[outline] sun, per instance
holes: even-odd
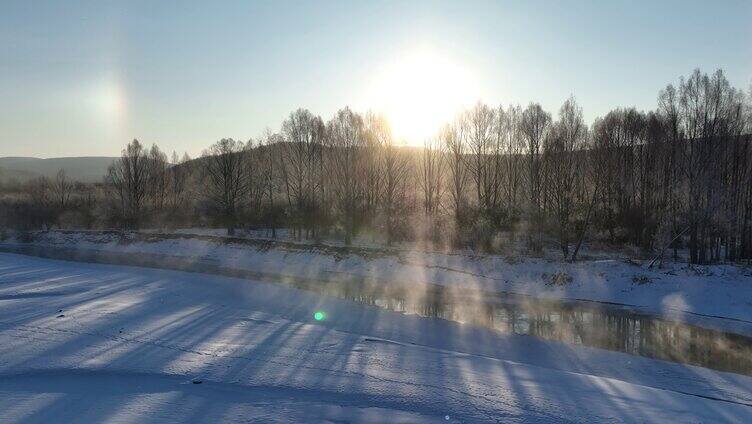
[[[471,72],[445,55],[425,50],[420,50],[404,54],[392,61],[387,63],[375,73],[368,97],[368,107],[383,113],[389,120],[395,137],[411,145],[421,145],[425,139],[436,134],[442,125],[452,120],[459,111],[477,101],[479,97],[479,90]]]

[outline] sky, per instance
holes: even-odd
[[[148,145],[156,143],[165,151],[195,156],[212,143],[226,136],[246,141],[268,128],[276,132],[287,115],[301,106],[327,120],[345,105],[362,112],[370,109],[387,115],[393,122],[397,136],[417,145],[460,109],[481,100],[492,105],[540,103],[554,115],[569,95],[575,96],[588,122],[621,105],[653,110],[659,89],[698,68],[709,73],[721,67],[732,84],[746,90],[752,79],[752,1],[548,1],[285,1],[79,2],[4,0],[0,6],[0,156],[116,156],[133,137]]]

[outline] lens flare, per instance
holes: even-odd
[[[316,321],[322,321],[326,319],[326,313],[322,311],[316,311],[313,316]]]

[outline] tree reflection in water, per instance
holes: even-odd
[[[607,306],[602,307],[549,300],[537,300],[526,297],[510,295],[479,295],[470,291],[451,290],[438,286],[424,286],[420,291],[400,285],[373,285],[329,282],[324,284],[294,284],[300,288],[326,293],[330,295],[409,314],[439,318],[486,327],[505,333],[511,333],[623,352],[631,354],[743,374],[752,375],[752,338],[703,328]]]

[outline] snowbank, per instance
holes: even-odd
[[[28,243],[37,246],[56,246],[103,251],[155,254],[202,259],[226,267],[277,273],[281,275],[323,279],[343,276],[374,281],[414,284],[427,283],[529,295],[538,298],[604,302],[625,305],[643,312],[691,322],[695,324],[752,335],[752,269],[729,265],[688,267],[684,264],[669,264],[660,269],[650,269],[635,263],[616,260],[583,261],[574,264],[536,259],[413,251],[307,245],[291,243],[179,234],[144,234],[109,232],[68,232],[52,231],[36,233]]]

